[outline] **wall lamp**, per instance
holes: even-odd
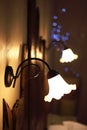
[[[68,49],[64,49],[62,52],[62,55],[60,59],[60,62],[63,63],[71,62],[77,59],[78,57],[78,55],[73,53],[73,52],[70,48],[66,48]]]
[[[64,43],[65,42],[61,42],[61,43],[63,46],[62,55],[60,59],[60,62],[63,63],[71,62],[77,59],[78,57],[78,55],[76,53],[75,55],[71,48],[67,47]]]
[[[76,53],[75,55],[71,48],[67,47],[64,43],[64,42],[60,40],[61,41],[58,41],[54,40],[53,43],[54,45],[58,45],[57,44],[61,47],[59,48],[63,48],[61,49],[62,53],[60,60],[61,63],[66,63],[71,62],[77,59],[78,59],[78,55]]]
[[[31,59],[26,59],[20,63],[16,71],[16,72],[15,76],[13,70],[12,66],[6,66],[4,78],[4,83],[6,87],[10,87],[12,84],[13,81],[13,86],[12,86],[14,89],[16,81],[19,76],[24,68],[31,65],[34,65],[39,68],[39,65],[35,64],[32,64],[31,60],[32,62],[32,60],[39,61],[46,65],[49,71],[48,71],[47,75],[49,88],[49,92],[48,95],[45,96],[44,100],[49,102],[53,99],[51,98],[54,98],[58,100],[65,94],[69,94],[72,90],[76,90],[76,84],[69,84],[65,82],[65,81],[58,72],[50,68],[50,67],[47,62],[46,62],[43,60],[39,58],[29,58]],[[40,68],[38,73],[33,76],[36,77],[39,75],[40,71]],[[28,64],[25,64],[26,63]]]

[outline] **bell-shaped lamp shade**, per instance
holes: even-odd
[[[53,98],[57,100],[61,99],[64,94],[69,94],[72,90],[76,90],[76,84],[69,84],[62,78],[60,74],[56,75],[56,76],[49,79],[48,80],[49,87],[49,91],[48,95],[45,96],[44,100],[48,102],[52,102],[51,101]]]
[[[69,62],[73,62],[72,61],[77,59],[78,57],[78,55],[73,53],[73,51],[69,48],[62,51],[62,57],[60,59],[61,64],[62,63],[67,62],[65,63]]]

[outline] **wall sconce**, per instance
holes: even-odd
[[[40,66],[36,64],[33,64],[29,61],[35,60],[39,61],[46,65],[49,71],[47,75],[49,87],[49,92],[47,96],[45,96],[44,100],[49,102],[53,99],[52,98],[58,99],[59,100],[64,94],[68,94],[69,93],[73,90],[76,90],[76,84],[72,84],[72,85],[65,82],[64,80],[58,72],[50,68],[50,67],[47,62],[46,62],[43,60],[39,58],[29,58],[31,59],[26,59],[20,63],[16,71],[16,72],[15,76],[13,70],[12,66],[6,66],[4,78],[4,82],[6,87],[10,87],[12,84],[13,81],[13,87],[14,89],[15,85],[17,79],[21,73],[23,69],[27,66],[33,65]],[[40,74],[39,73],[34,76],[36,77]],[[24,63],[27,63],[25,66]]]
[[[61,50],[62,51],[62,55],[61,55],[60,61],[61,63],[68,63],[68,62],[71,62],[77,59],[78,59],[78,55],[77,54],[74,54],[74,52],[71,50],[72,49],[66,46],[63,41],[60,40],[60,41],[57,41],[55,40],[53,41],[54,44],[56,44],[57,46],[59,45],[60,48],[63,48]],[[57,45],[57,44],[59,44]]]
[[[64,49],[62,52],[62,55],[60,59],[61,64],[62,63],[66,62],[65,63],[69,62],[73,62],[72,61],[77,59],[78,57],[78,55],[73,53],[73,52],[70,48],[66,48],[68,49]]]
[[[63,46],[62,54],[60,60],[61,63],[66,63],[71,62],[77,59],[78,57],[78,55],[77,54],[73,54],[75,53],[70,49],[72,48],[68,48],[64,43],[65,42],[60,42]]]

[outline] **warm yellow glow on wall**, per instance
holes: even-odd
[[[32,44],[31,51],[31,56],[32,58],[35,57],[43,59],[42,58],[42,54],[40,50],[39,51],[39,47],[35,48],[34,44],[33,46]]]
[[[19,61],[20,62],[19,54],[20,46],[20,45],[18,46],[15,42],[15,45],[14,46],[10,44],[9,46],[9,50],[7,46],[6,47],[6,42],[4,41],[1,42],[0,55],[0,114],[1,112],[0,117],[0,129],[2,129],[2,123],[3,119],[2,121],[3,115],[3,97],[9,105],[12,110],[12,108],[17,98],[18,99],[19,97],[19,88],[20,90],[19,85],[19,78],[16,84],[17,87],[14,89],[12,87],[8,88],[5,87],[4,82],[4,78],[5,68],[7,64],[11,65],[10,64],[14,66],[14,71],[17,67]]]
[[[35,49],[34,45],[32,45],[31,50],[31,57],[35,57]]]
[[[38,47],[36,50],[36,56],[37,58],[41,58],[42,60],[42,54],[40,50],[39,49]]]
[[[14,59],[18,59],[19,55],[19,46],[11,46],[13,47],[9,47],[9,49],[7,51],[7,57],[8,59],[12,59],[13,56]]]
[[[20,46],[22,43],[26,43],[27,39],[26,40],[27,34],[27,4],[25,0],[20,0],[22,1],[16,0],[18,1],[13,0],[9,0],[7,5],[6,2],[2,1],[0,1],[0,130],[2,130],[3,120],[3,115],[2,117],[3,111],[3,106],[2,102],[4,97],[9,105],[11,109],[17,99],[19,98],[19,91],[20,87],[19,82],[20,79],[17,80],[15,89],[11,87],[10,88],[6,88],[4,84],[4,74],[6,65],[12,65],[14,68],[14,74],[17,67],[20,62],[21,58]]]
[[[0,130],[2,130],[2,119],[3,115],[2,110],[3,112],[2,101],[2,96],[4,95],[2,95],[4,83],[4,78],[3,80],[4,74],[4,70],[6,62],[6,53],[5,55],[6,45],[5,36],[3,34],[3,29],[2,31],[3,27],[2,29],[0,25]],[[0,20],[1,22],[1,18]],[[0,9],[1,9],[1,8],[0,7]]]

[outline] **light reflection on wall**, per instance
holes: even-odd
[[[26,43],[26,26],[27,21],[26,17],[27,13],[26,12],[27,10],[26,5],[27,7],[26,0],[21,0],[21,2],[18,0],[19,1],[12,0],[14,1],[8,0],[10,1],[0,1],[0,130],[2,130],[3,118],[3,108],[2,99],[4,98],[10,107],[11,108],[12,108],[17,98],[18,100],[19,96],[19,88],[20,90],[19,81],[20,79],[17,80],[16,84],[15,89],[11,86],[10,88],[6,88],[4,84],[4,76],[5,68],[7,64],[12,66],[15,74],[15,72],[16,70],[19,63],[20,63],[21,57],[21,45],[22,43]]]
[[[32,58],[35,57],[35,47],[36,46],[32,45],[31,50],[31,56]]]
[[[16,88],[19,86],[19,82],[17,82],[16,86],[17,86],[14,90],[12,87],[8,88],[5,87],[4,82],[4,76],[5,68],[7,64],[14,66],[13,69],[14,67],[14,71],[17,67],[19,58],[19,45],[18,47],[14,46],[13,49],[10,45],[9,49],[10,48],[8,52],[7,51],[6,42],[2,41],[1,43],[0,54],[0,114],[1,112],[0,117],[0,129],[2,129],[2,121],[3,111],[2,113],[3,109],[3,99],[2,101],[3,97],[9,105],[11,109],[16,99],[18,99],[19,95],[19,88]]]
[[[31,50],[31,56],[32,58],[35,57],[43,59],[42,58],[42,53],[39,48],[40,47],[34,48],[36,47],[32,45]]]
[[[10,48],[8,52],[5,50],[7,50],[6,43],[4,42],[2,42],[1,46],[3,47],[1,48],[0,49],[0,114],[1,112],[0,117],[0,129],[2,129],[2,121],[3,111],[2,113],[3,109],[3,99],[2,101],[3,97],[9,105],[12,110],[13,105],[17,98],[18,100],[19,96],[19,79],[17,80],[16,87],[15,89],[11,87],[10,88],[6,88],[4,84],[4,78],[5,68],[7,64],[10,65],[12,65],[14,70],[15,71],[18,65],[18,63],[20,60],[19,56],[20,54],[19,49],[20,51],[20,45],[18,46],[11,47],[10,45],[9,49]]]
[[[36,50],[36,56],[37,58],[41,58],[42,60],[42,54],[40,50],[39,49],[38,47]]]
[[[1,81],[3,81],[4,71],[6,60],[7,59],[3,57],[5,57],[5,40],[3,36],[1,40],[0,38],[0,47],[1,45],[0,50],[0,93],[1,91],[0,96],[0,130],[2,127],[2,120],[1,120],[3,115],[2,114],[2,101],[3,91],[4,93],[3,89],[4,83]]]
[[[10,48],[12,47],[8,47],[11,49],[8,49],[7,55],[8,59],[12,59],[13,56],[14,59],[18,59],[19,54],[18,56],[19,52],[19,47],[17,46],[13,46],[15,47]]]

